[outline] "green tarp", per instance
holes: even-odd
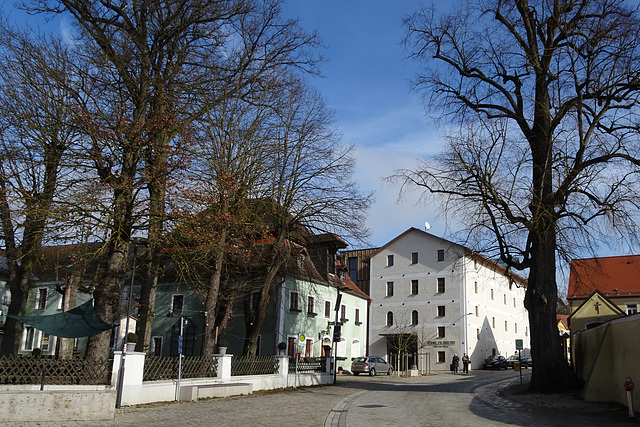
[[[94,335],[113,328],[115,326],[106,323],[99,317],[93,308],[92,300],[68,311],[51,315],[31,316],[9,316],[50,335],[65,338],[76,338]]]

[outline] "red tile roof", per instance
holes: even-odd
[[[609,298],[618,297],[640,296],[640,255],[621,256],[600,258],[579,259],[571,261],[571,266],[567,298],[572,299],[588,298],[596,289]]]

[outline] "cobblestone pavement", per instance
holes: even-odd
[[[175,426],[239,425],[244,426],[322,426],[331,427],[382,426],[514,426],[604,426],[621,424],[630,425],[625,408],[615,407],[609,411],[585,413],[574,408],[570,410],[542,408],[517,402],[506,397],[520,380],[513,371],[501,372],[476,371],[468,375],[443,373],[424,377],[398,378],[382,376],[372,377],[338,377],[338,386],[321,386],[229,398],[205,400],[196,402],[166,403],[124,408],[116,411],[115,420],[107,422],[79,422],[3,424],[3,426],[45,427],[74,426],[117,426],[128,425]]]

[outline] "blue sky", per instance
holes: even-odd
[[[316,29],[328,48],[323,53],[328,60],[322,67],[324,78],[313,79],[313,83],[326,99],[329,107],[335,111],[337,125],[343,136],[343,143],[356,144],[358,161],[355,178],[363,190],[376,192],[376,200],[369,214],[368,226],[372,232],[370,240],[372,246],[381,246],[410,227],[423,228],[426,220],[431,224],[431,233],[441,236],[444,232],[444,221],[438,217],[435,209],[416,204],[417,196],[411,196],[401,203],[397,203],[398,189],[389,187],[381,180],[399,168],[414,167],[417,158],[439,153],[443,144],[433,125],[429,124],[418,94],[411,92],[409,80],[416,74],[416,64],[406,60],[401,43],[403,34],[402,19],[424,2],[411,0],[394,1],[372,0],[287,0],[283,8],[283,16],[299,18],[301,26],[310,31]]]
[[[401,203],[397,202],[398,190],[383,183],[383,178],[392,174],[396,169],[414,167],[416,159],[440,152],[442,142],[427,119],[418,94],[411,92],[409,80],[416,74],[416,64],[404,59],[405,55],[401,43],[403,34],[402,19],[417,8],[422,2],[415,0],[392,1],[388,0],[284,0],[283,17],[298,18],[302,27],[308,31],[317,30],[327,48],[320,51],[328,61],[322,64],[323,78],[313,78],[312,83],[326,99],[329,108],[335,112],[336,124],[345,144],[355,144],[357,161],[354,179],[365,192],[374,191],[377,199],[371,208],[366,226],[371,230],[370,246],[381,246],[411,227],[423,228],[426,220],[431,224],[431,234],[442,235],[445,230],[443,220],[437,216],[435,209],[416,204],[417,195],[408,197]],[[0,8],[8,14],[11,22],[20,26],[37,22],[43,25],[42,17],[30,17],[12,8],[13,1],[0,0]],[[46,24],[46,29],[64,36],[69,30],[72,18],[66,15]]]

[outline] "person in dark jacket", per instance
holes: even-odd
[[[454,354],[452,362],[453,373],[457,373],[460,359],[456,352]]]
[[[462,358],[463,367],[463,371],[464,373],[468,373],[469,371],[470,358],[469,357],[465,352]]]

